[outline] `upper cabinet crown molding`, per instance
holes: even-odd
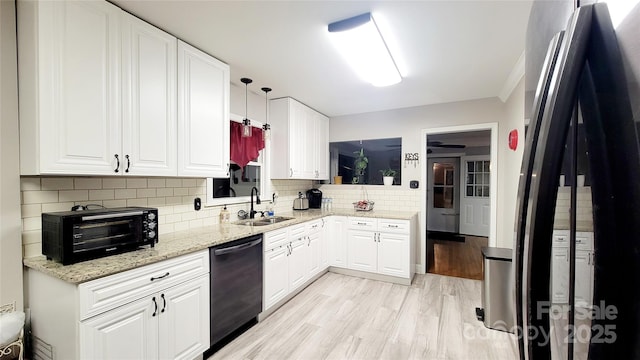
[[[214,163],[219,169],[222,156],[228,163],[228,148],[199,153],[202,149],[211,150],[211,142],[218,143],[218,139],[203,139],[204,134],[229,134],[220,124],[220,118],[228,119],[228,66],[220,63],[215,85],[209,85],[217,90],[206,94],[215,98],[204,98],[201,93],[191,97],[191,106],[209,110],[209,124],[202,128],[202,119],[185,124],[197,127],[189,129],[177,129],[186,122],[179,120],[178,93],[189,96],[193,89],[180,89],[178,69],[178,40],[173,36],[127,13],[105,1],[17,1],[18,26],[20,136],[21,175],[55,174],[78,175],[189,176],[208,176],[214,172],[196,166],[190,171],[179,170],[180,158],[197,165]],[[179,135],[205,132],[202,136],[188,137],[186,144]],[[215,103],[215,111],[211,111],[210,103]]]
[[[298,179],[329,180],[329,118],[290,97],[271,100],[270,104],[271,140],[272,159],[279,159],[271,162],[271,179]]]

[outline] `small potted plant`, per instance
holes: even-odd
[[[389,186],[393,185],[393,181],[395,176],[397,172],[394,170],[390,168],[386,169],[380,171],[383,176],[383,182],[385,186]]]
[[[364,154],[364,149],[362,148],[358,151],[353,152],[356,156],[354,163],[354,176],[352,182],[354,184],[363,183],[365,170],[368,164],[368,158]]]

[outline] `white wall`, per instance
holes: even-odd
[[[497,247],[513,248],[517,193],[525,142],[524,129],[524,77],[513,92],[505,104],[506,116],[503,123],[499,128],[499,144],[501,161],[499,159],[499,179],[501,179],[499,190],[497,228]],[[518,145],[516,151],[508,150],[508,133],[514,129],[518,131]]]
[[[17,309],[23,309],[22,259],[19,179],[19,164],[17,78],[16,51],[15,14],[15,2],[8,0],[0,0],[0,140],[0,276],[0,305],[15,303]]]
[[[428,129],[461,125],[489,123],[498,123],[498,178],[496,186],[498,193],[497,246],[512,248],[512,238],[515,202],[514,189],[517,185],[522,147],[515,152],[508,150],[507,134],[510,129],[517,128],[523,130],[524,88],[521,82],[506,103],[502,103],[498,98],[493,98],[399,109],[377,112],[342,116],[331,118],[330,127],[330,141],[340,141],[396,137],[402,137],[402,153],[421,153],[421,133],[423,129]],[[407,194],[421,195],[419,191],[409,189],[409,180],[422,180],[421,167],[409,164],[402,167],[402,185],[387,189],[377,198],[370,199],[383,201],[386,208],[420,211],[419,201],[406,201]],[[417,252],[417,263],[424,248],[420,242]],[[382,188],[378,186],[370,186],[371,190]],[[508,191],[502,191],[504,186]],[[420,186],[425,186],[421,181]]]

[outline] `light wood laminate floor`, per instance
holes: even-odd
[[[475,308],[481,306],[481,281],[429,274],[416,276],[411,287],[332,273],[327,273],[263,321],[259,323],[213,355],[208,359],[394,359],[517,359],[517,348],[515,336],[508,333],[487,329],[475,316]]]

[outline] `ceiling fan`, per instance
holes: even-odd
[[[466,147],[466,145],[462,144],[446,144],[440,141],[427,141],[427,147],[428,147],[427,151],[428,155],[434,151],[430,148],[445,148],[458,149],[462,149]]]

